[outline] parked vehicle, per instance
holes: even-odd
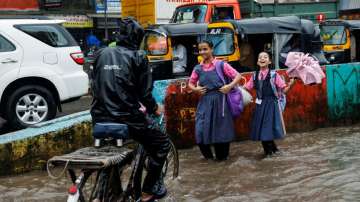
[[[223,60],[227,61],[240,72],[253,71],[256,66],[257,56],[260,52],[265,51],[271,52],[273,56],[273,63],[276,68],[285,68],[285,64],[287,53],[292,51],[299,52],[310,53],[319,60],[322,65],[327,63],[321,49],[322,45],[319,29],[309,20],[301,20],[295,16],[288,16],[286,17],[256,18],[214,23],[208,24],[208,33],[204,36],[212,41],[214,45],[214,55]]]
[[[192,69],[198,62],[196,49],[199,37],[200,36],[205,34],[207,30],[207,24],[186,23],[188,24],[178,24],[156,25],[150,26],[146,31],[145,36],[141,45],[141,49],[148,51],[148,58],[153,70],[153,76],[155,80],[167,79],[185,76],[190,74]],[[179,59],[174,57],[173,50],[173,44],[182,44],[186,49],[187,60],[185,72],[179,73],[173,73],[173,62]]]
[[[360,20],[328,20],[320,23],[321,36],[324,43],[324,50],[326,57],[330,63],[335,64],[353,62],[360,62]]]
[[[334,19],[338,18],[338,11],[339,1],[335,0],[308,1],[286,1],[262,0],[239,0],[241,15],[242,18],[268,17],[286,16],[295,15],[302,19],[306,19],[310,20],[314,22],[319,20],[328,19]]]
[[[232,20],[207,24],[203,23],[199,24],[194,23],[180,24],[156,25],[150,26],[147,30],[141,48],[147,51],[149,60],[153,70],[153,76],[156,80],[176,78],[190,75],[193,68],[201,59],[198,55],[197,48],[197,44],[200,40],[205,39],[212,41],[214,45],[213,53],[216,58],[226,61],[240,72],[253,71],[256,66],[256,56],[262,51],[270,51],[273,55],[273,63],[276,68],[285,68],[285,64],[287,53],[291,51],[299,51],[313,55],[322,64],[328,64],[322,50],[322,43],[319,28],[313,24],[310,20],[301,20],[295,16],[289,16],[287,17],[255,18],[254,19]],[[180,43],[186,46],[187,58],[186,72],[179,74],[173,72],[172,63],[177,60],[173,53],[173,44],[178,44]]]
[[[189,1],[179,1],[157,0],[144,0],[140,1],[126,0],[122,0],[122,16],[127,17],[131,16],[136,18],[143,26],[146,26],[154,24],[175,23],[199,23],[210,22],[213,15],[212,9],[214,8],[214,14],[216,15],[220,10],[224,10],[228,11],[231,16],[232,14],[232,19],[241,19],[240,10],[240,6],[238,0],[216,0],[212,1],[194,0],[191,1],[193,3],[188,3]]]
[[[136,18],[144,27],[153,24],[176,23],[209,23],[228,19],[238,20],[244,18],[269,17],[295,15],[303,19],[308,19],[314,21],[324,19],[334,19],[338,17],[338,2],[335,0],[325,0],[318,2],[298,2],[300,1],[294,2],[278,3],[277,1],[255,0],[213,0],[209,1],[205,0],[193,0],[189,1],[181,0],[174,1],[164,0],[144,0],[140,1],[128,0],[122,0],[122,16],[127,17],[131,16]]]
[[[0,19],[0,115],[8,121],[13,128],[23,128],[56,117],[57,109],[61,110],[61,103],[79,98],[88,92],[88,76],[83,70],[84,58],[79,46],[73,38],[61,24],[64,21],[31,19]]]

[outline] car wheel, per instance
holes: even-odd
[[[7,103],[6,113],[11,126],[17,129],[25,128],[31,125],[52,119],[56,116],[57,108],[56,103],[54,97],[51,92],[47,89],[41,86],[35,85],[28,85],[30,86],[25,86],[18,89],[13,93],[10,96]]]

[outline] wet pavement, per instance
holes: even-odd
[[[164,201],[213,201],[217,202],[230,201],[261,201],[290,201],[294,202],[301,201],[360,201],[360,124],[352,126],[320,129],[307,133],[298,133],[290,134],[282,141],[277,142],[282,151],[281,155],[275,157],[263,159],[261,145],[257,142],[245,141],[232,144],[230,160],[224,162],[203,161],[197,148],[180,151],[180,177],[173,181],[169,182],[169,195]],[[58,180],[50,179],[45,171],[38,171],[19,176],[0,178],[0,201],[66,201],[66,188],[69,184],[65,178]]]

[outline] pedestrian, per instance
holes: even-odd
[[[92,31],[91,31],[87,37],[86,39],[86,43],[87,47],[92,48],[90,47],[99,48],[101,43],[99,39],[94,35]]]
[[[279,152],[274,140],[283,138],[286,132],[282,114],[285,107],[285,95],[294,83],[293,78],[287,85],[279,74],[274,70],[270,70],[271,60],[270,54],[266,52],[262,52],[258,55],[258,59],[257,63],[260,69],[254,73],[251,79],[245,84],[245,88],[248,90],[255,88],[256,92],[256,105],[251,126],[251,130],[250,134],[253,141],[261,141],[264,151],[265,157],[268,157]]]
[[[226,102],[224,94],[226,94],[241,80],[241,75],[227,63],[214,58],[213,53],[213,44],[209,41],[203,41],[198,44],[199,52],[203,59],[201,63],[195,67],[191,75],[189,83],[189,87],[194,91],[202,94],[197,107],[195,126],[196,141],[203,156],[207,159],[214,159],[213,153],[211,149],[212,144],[214,146],[216,159],[220,161],[228,158],[230,146],[230,142],[233,140],[235,133],[232,115],[229,106],[224,102]],[[216,65],[222,65],[224,74],[227,78],[233,79],[231,83],[224,85],[224,84],[216,71]]]

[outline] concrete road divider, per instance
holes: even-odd
[[[92,144],[91,127],[91,117],[88,111],[84,111],[59,118],[33,126],[34,127],[6,134],[0,136],[0,175],[7,175],[20,173],[36,169],[42,169],[46,165],[46,161],[53,156],[68,153],[82,147],[88,146]]]

